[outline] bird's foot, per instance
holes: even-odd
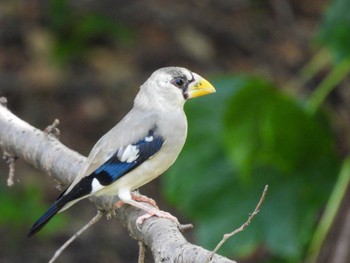
[[[153,216],[156,216],[161,218],[165,218],[170,220],[174,222],[179,225],[180,224],[177,218],[169,213],[161,210],[156,209],[152,210],[154,209],[146,211],[147,213],[137,218],[136,223],[138,225],[142,225],[145,220]]]
[[[153,216],[155,216],[168,219],[172,221],[178,225],[180,225],[178,219],[169,213],[164,211],[159,210],[154,200],[145,196],[133,193],[126,195],[126,198],[123,198],[123,195],[121,195],[122,201],[119,201],[114,205],[119,208],[125,204],[128,204],[144,211],[147,213],[137,218],[136,223],[137,228],[140,230],[140,226],[142,225],[145,220]]]
[[[153,208],[149,208],[148,210],[144,209],[145,213],[146,211],[147,213],[137,218],[136,223],[138,229],[140,230],[140,226],[144,223],[144,221],[153,216],[156,216],[160,218],[164,218],[168,219],[172,221],[178,225],[180,225],[180,224],[177,218],[169,213],[158,209]]]
[[[158,208],[158,207],[155,200],[144,195],[134,192],[132,192],[131,195],[132,199],[138,202],[144,202],[149,204],[157,208]]]

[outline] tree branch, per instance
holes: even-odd
[[[53,177],[62,184],[67,185],[72,182],[75,177],[85,164],[86,158],[74,151],[61,144],[53,134],[38,130],[14,115],[4,106],[0,104],[0,146],[4,152],[11,156],[15,156],[25,161]],[[137,218],[144,213],[138,209],[126,205],[115,211],[116,216],[134,238],[142,242],[151,249],[155,262],[204,262],[211,252],[201,247],[191,244],[184,238],[176,224],[170,220],[153,217],[145,221],[139,231],[135,223]],[[95,204],[99,210],[107,211],[111,211],[117,200],[117,197],[93,197],[91,199]],[[215,254],[211,262],[232,263],[233,261]]]

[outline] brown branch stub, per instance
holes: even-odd
[[[215,248],[205,262],[208,263],[212,260],[213,257],[225,242],[230,238],[238,233],[242,231],[247,227],[248,227],[251,222],[255,216],[259,213],[261,207],[265,199],[268,189],[268,185],[266,185],[264,189],[260,199],[257,205],[254,210],[249,216],[246,222],[238,228],[231,232],[232,233],[224,234],[224,235],[222,239]]]
[[[138,263],[144,263],[145,261],[146,250],[146,246],[142,241],[138,241],[139,248]]]
[[[193,228],[193,225],[191,224],[180,224],[178,227],[181,232],[185,232],[185,231]]]
[[[18,157],[12,155],[5,151],[4,152],[3,158],[5,161],[9,166],[9,172],[7,181],[7,185],[10,187],[14,185],[15,169],[15,163],[18,158]]]
[[[56,127],[58,126],[60,122],[59,123],[59,119],[55,119],[53,123],[45,128],[44,131],[45,133],[50,134],[51,134],[58,139],[60,138],[60,130]]]

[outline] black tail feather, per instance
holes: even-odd
[[[61,194],[50,208],[36,221],[30,230],[27,236],[29,237],[34,235],[40,230],[49,222],[51,218],[64,208],[65,209],[83,198],[88,197],[91,192],[92,188],[91,183],[94,178],[95,177],[89,176],[84,178],[78,183],[67,193],[67,189]]]
[[[27,236],[28,237],[32,236],[38,232],[40,230],[50,221],[52,217],[58,213],[64,206],[67,202],[66,198],[65,197],[64,199],[65,195],[57,200],[34,224],[30,230]]]

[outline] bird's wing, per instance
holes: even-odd
[[[149,114],[140,112],[133,109],[114,127],[97,142],[91,151],[88,157],[86,166],[75,179],[66,191],[66,193],[70,192],[77,183],[81,181],[85,177],[87,177],[93,173],[98,169],[105,165],[111,168],[111,161],[117,152],[119,151],[119,153],[129,145],[132,145],[142,141],[152,131],[156,137],[157,136],[156,129],[159,118],[159,114],[149,113]],[[123,166],[120,164],[115,164],[115,170],[118,165],[119,167],[119,173],[122,173],[122,168],[126,169],[127,165]],[[151,147],[152,143],[146,145]],[[117,170],[112,171],[116,172]]]
[[[130,143],[115,149],[113,154],[101,165],[91,173],[84,177],[72,187],[69,188],[60,196],[65,198],[67,205],[60,210],[62,211],[69,207],[83,197],[93,194],[111,184],[155,155],[161,148],[165,140],[161,135],[157,133],[157,127],[155,126],[148,130],[146,134],[139,138],[136,142]]]
[[[140,138],[137,142],[133,143],[123,146],[116,150],[114,154],[104,163],[93,172],[89,175],[83,178],[82,180],[91,181],[91,194],[101,189],[106,186],[111,184],[127,173],[134,169],[144,162],[153,157],[161,148],[165,140],[160,134],[157,134],[157,128],[155,127],[148,131],[147,135]]]
[[[155,155],[161,148],[165,140],[163,133],[161,134],[158,126],[160,117],[159,113],[143,112],[134,108],[114,127],[97,142],[88,157],[88,164],[82,176],[79,176],[65,192],[63,195],[69,195],[74,200],[89,195],[93,194],[111,184]],[[62,211],[69,207],[67,204]]]

